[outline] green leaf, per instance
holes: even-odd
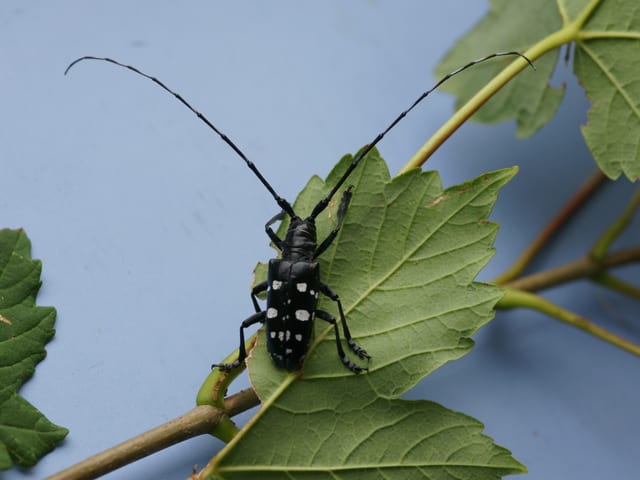
[[[574,41],[575,47],[574,72],[592,102],[588,124],[582,127],[583,135],[600,169],[613,180],[623,173],[632,181],[640,177],[640,85],[637,80],[637,73],[640,66],[640,17],[637,0],[538,0],[530,2],[515,2],[508,0],[492,0],[489,14],[458,42],[436,69],[439,76],[476,57],[495,51],[516,50],[523,52],[535,63],[536,71],[524,71],[497,93],[473,118],[488,123],[516,119],[520,137],[532,135],[553,117],[563,96],[564,86],[555,90],[548,82],[557,64],[561,47]],[[463,105],[505,65],[500,62],[487,62],[450,81],[441,88],[458,96],[457,107]]]
[[[584,138],[603,172],[611,178],[616,178],[623,172],[631,181],[640,178],[640,83],[638,79],[640,68],[640,6],[637,1],[608,0],[602,3],[584,27],[585,39],[577,42],[574,71],[592,103],[588,123],[581,127]]]
[[[524,52],[562,27],[555,0],[541,0],[518,2],[511,0],[491,0],[489,13],[448,52],[436,69],[436,76],[440,77],[473,59],[478,58],[493,52],[512,51]],[[554,116],[564,95],[564,86],[556,89],[548,84],[557,62],[558,53],[557,49],[540,58],[534,58],[536,70],[526,69],[504,87],[471,118],[486,123],[496,123],[516,118],[518,137],[526,137],[532,135]],[[514,58],[503,57],[480,64],[444,84],[441,89],[457,95],[456,109],[460,108],[483,86],[496,76]]]
[[[408,480],[429,478],[446,479],[497,479],[508,474],[525,472],[525,468],[505,449],[494,444],[489,437],[481,434],[483,424],[465,415],[451,411],[435,403],[426,401],[391,400],[379,398],[361,381],[359,386],[345,382],[343,393],[330,395],[315,388],[300,393],[288,392],[264,414],[260,423],[252,427],[252,432],[244,436],[240,445],[230,450],[223,464],[218,466],[214,479],[301,479],[314,478],[366,480],[376,478]]]
[[[49,422],[38,410],[17,394],[18,388],[33,375],[36,364],[45,357],[44,345],[54,336],[55,309],[48,307],[36,307],[35,301],[40,285],[41,262],[30,259],[30,242],[22,230],[5,230],[0,230],[0,470],[12,467],[12,461],[21,466],[33,466],[39,458],[54,448],[66,435],[68,431]]]
[[[352,175],[353,197],[341,231],[331,247],[319,258],[323,281],[340,294],[354,339],[372,355],[368,374],[356,375],[345,369],[337,355],[332,327],[317,318],[313,340],[302,371],[291,373],[275,368],[268,357],[262,332],[249,360],[250,378],[263,404],[259,412],[206,468],[201,476],[220,478],[366,478],[497,478],[525,470],[512,456],[481,433],[481,423],[431,402],[401,400],[397,398],[436,368],[467,353],[474,343],[469,337],[493,316],[493,307],[502,294],[497,288],[472,281],[493,254],[492,244],[498,227],[486,221],[500,188],[515,174],[515,168],[486,174],[473,181],[443,191],[437,173],[414,170],[391,180],[386,166],[375,150]],[[326,183],[314,177],[296,201],[294,210],[304,216],[350,164],[351,156],[345,156],[328,177]],[[334,225],[339,193],[326,213],[317,219],[318,238],[324,238]],[[335,313],[335,304],[322,298],[319,308]]]

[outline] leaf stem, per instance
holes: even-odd
[[[586,181],[574,195],[551,220],[535,239],[524,251],[511,267],[494,279],[493,283],[501,285],[513,280],[521,275],[524,270],[538,253],[573,215],[580,209],[603,182],[607,178],[599,169]]]
[[[603,273],[598,275],[594,280],[599,284],[610,289],[617,291],[622,294],[635,298],[640,300],[640,288],[633,285],[609,273]]]
[[[580,30],[582,27],[588,20],[594,12],[598,7],[604,0],[591,0],[587,6],[582,10],[580,14],[572,24],[568,24],[577,30]]]
[[[420,148],[403,168],[399,171],[399,175],[411,169],[420,167],[452,134],[513,77],[528,66],[527,62],[521,58],[517,58],[508,66],[488,83],[473,97],[464,105],[428,139],[426,143]],[[532,60],[535,58],[526,56]]]
[[[609,40],[613,39],[636,40],[640,40],[640,32],[611,31],[602,30],[604,31],[585,31],[581,32],[578,38],[582,41],[605,39]]]
[[[404,167],[400,170],[399,175],[411,169],[421,167],[435,151],[467,120],[498,91],[517,74],[528,66],[524,59],[520,58],[515,60],[481,89],[444,124],[427,141],[414,155]],[[603,0],[591,0],[574,21],[569,22],[563,14],[564,25],[557,31],[545,37],[526,51],[524,55],[533,62],[546,53],[563,45],[581,38],[582,28]]]
[[[576,314],[557,305],[537,295],[524,291],[507,288],[504,295],[497,305],[498,308],[509,309],[523,307],[534,309],[582,330],[618,347],[635,355],[640,356],[640,346],[621,337],[593,323],[586,318]]]
[[[640,206],[640,188],[637,188],[627,206],[622,214],[603,234],[597,241],[591,249],[590,254],[594,259],[599,260],[603,258],[611,245],[628,226],[630,223],[636,211]]]
[[[46,480],[78,480],[93,479],[115,470],[134,461],[192,437],[207,433],[218,423],[224,414],[222,410],[209,406],[197,406],[186,414],[91,457],[65,470],[51,476]]]
[[[620,265],[635,262],[640,262],[640,247],[636,247],[618,251],[607,255],[599,261],[590,255],[586,255],[578,260],[544,271],[533,274],[511,281],[499,285],[507,289],[518,290],[528,292],[534,292],[581,278],[592,278],[598,276],[607,270]]]
[[[581,278],[591,278],[595,281],[604,285],[640,299],[640,289],[614,277],[606,271],[610,268],[632,262],[640,262],[640,246],[605,255],[602,259],[596,259],[591,255],[587,255],[575,261],[550,270],[534,274],[502,284],[505,294],[495,308],[508,309],[519,307],[532,308],[583,330],[620,348],[640,356],[640,346],[594,324],[587,319],[578,315],[532,293],[536,291],[554,286]]]
[[[251,427],[255,424],[268,409],[290,385],[297,377],[297,374],[289,374],[275,392],[268,398],[263,400],[261,409],[245,425],[242,430],[227,443],[220,452],[218,452],[198,474],[197,479],[206,479],[210,478],[217,472],[219,464],[228,452],[234,449],[236,445],[242,438],[242,433],[250,431]],[[255,396],[257,403],[261,403],[255,391],[251,390]]]
[[[51,476],[46,480],[86,480],[93,479],[113,471],[137,460],[193,437],[209,433],[223,420],[255,406],[259,404],[258,397],[252,389],[246,389],[226,399],[224,409],[217,408],[210,405],[199,405],[187,413],[162,425],[130,439],[109,449],[90,457],[79,463]]]
[[[244,361],[239,367],[229,370],[222,370],[218,368],[213,368],[201,386],[196,397],[196,405],[209,405],[221,409],[225,409],[225,397],[229,386],[240,374],[246,370],[246,364]],[[228,415],[226,415],[217,422],[209,433],[227,443],[240,431]],[[251,352],[256,343],[257,335],[253,334],[245,343],[245,348],[247,352]],[[237,349],[227,356],[221,363],[226,364],[231,363],[237,359],[239,355],[239,349]]]
[[[511,79],[523,70],[528,67],[528,63],[522,58],[517,58],[482,88],[446,122],[436,131],[399,172],[401,174],[411,169],[421,167],[435,151],[467,120]],[[523,53],[529,60],[534,61],[545,53],[573,40],[574,40],[580,29],[574,24],[569,24],[545,38]]]

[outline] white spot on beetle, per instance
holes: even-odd
[[[285,349],[285,354],[287,354],[287,355],[292,353],[293,350],[289,348]]]
[[[271,331],[270,334],[270,338],[274,339],[276,337],[276,333],[275,331]]]
[[[291,336],[291,332],[290,330],[286,330],[285,335],[285,340],[288,341],[289,341]]]
[[[277,280],[273,280],[271,285],[274,291],[275,290],[279,290],[282,286],[282,281]]]
[[[307,289],[307,283],[303,282],[299,282],[301,283],[297,283],[296,287],[299,292],[305,292]]]
[[[313,296],[316,296],[316,292],[312,289],[310,289],[309,294]]]
[[[278,334],[278,339],[281,341],[283,341],[285,333],[284,331],[279,331]]]
[[[302,310],[296,310],[295,315],[297,320],[302,321],[307,321],[310,319],[310,315],[308,311],[304,310],[300,309]]]
[[[302,341],[302,334],[296,334],[295,337],[296,340],[300,342]]]
[[[276,308],[270,307],[267,310],[267,315],[266,313],[267,318],[273,318],[277,317],[278,313],[278,311]]]

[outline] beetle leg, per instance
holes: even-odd
[[[240,327],[240,338],[239,355],[237,360],[231,363],[223,364],[213,364],[212,369],[216,367],[223,371],[227,371],[236,368],[241,365],[247,356],[245,345],[244,329],[249,327],[257,323],[264,323],[266,316],[266,312],[260,310],[243,321]]]
[[[344,334],[347,343],[353,352],[363,359],[371,359],[370,355],[352,339],[350,332],[347,325],[346,319],[341,302],[337,293],[324,283],[320,283],[320,291],[331,299],[337,303]]]
[[[268,281],[264,281],[254,286],[251,292],[251,299],[253,303],[256,313],[261,312],[261,308],[257,302],[257,294],[258,294],[267,290],[268,286]]]
[[[284,219],[286,212],[283,210],[277,214],[272,217],[265,225],[265,230],[267,234],[276,247],[280,250],[282,250],[283,240],[278,237],[271,227],[271,225],[275,223]]]
[[[340,339],[339,330],[336,319],[331,315],[327,312],[319,310],[315,312],[317,318],[319,318],[333,325],[335,334],[336,345],[339,357],[342,362],[348,369],[357,374],[363,371],[368,371],[368,368],[360,366],[352,362],[346,355],[342,347]]]
[[[336,226],[316,249],[314,253],[314,258],[316,258],[324,252],[328,248],[335,238],[342,226],[343,220],[345,214],[351,199],[352,194],[351,190],[353,187],[351,186],[344,191],[338,211],[338,220]]]

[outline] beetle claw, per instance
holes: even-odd
[[[212,364],[211,369],[219,368],[222,372],[227,372],[240,366],[240,361],[236,361],[232,363],[214,364]]]
[[[369,354],[352,339],[348,339],[347,343],[353,352],[361,358],[364,359],[370,360],[371,358]]]
[[[345,356],[341,358],[343,364],[350,370],[354,373],[357,374],[369,371],[368,367],[363,367],[352,362],[348,357]]]

